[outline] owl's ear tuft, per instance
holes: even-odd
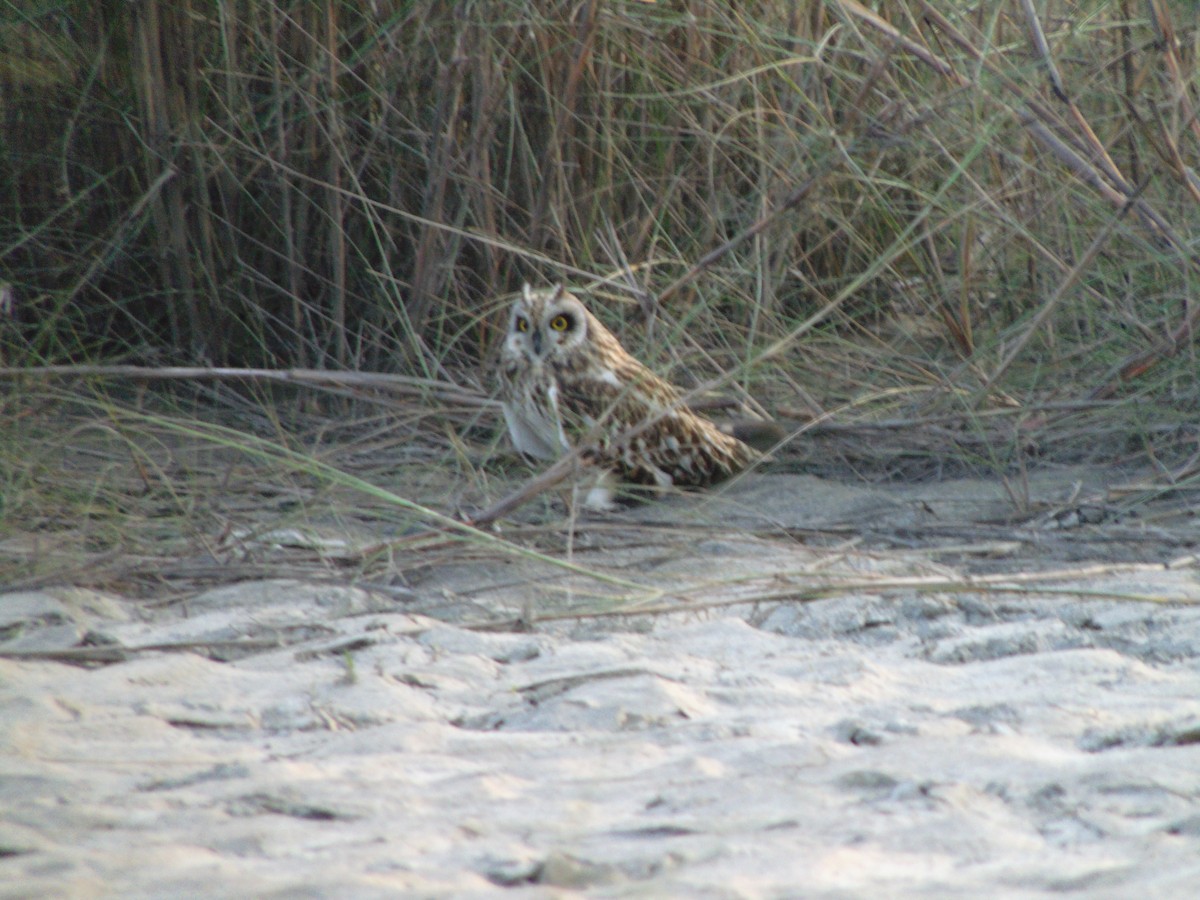
[[[559,283],[554,287],[554,291],[552,295],[549,299],[549,302],[553,303],[561,299],[565,293],[565,284]]]
[[[526,302],[530,302],[532,299],[533,290],[531,285],[527,282],[524,282],[522,288],[522,294],[523,298]]]

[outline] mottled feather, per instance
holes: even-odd
[[[583,456],[601,468],[615,471],[628,482],[660,486],[705,486],[740,471],[761,457],[757,452],[685,406],[679,391],[626,352],[614,335],[563,287],[534,292],[527,286],[513,307],[498,374],[509,432],[518,450],[540,459],[553,459],[578,446]]]

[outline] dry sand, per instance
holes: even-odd
[[[1185,557],[1198,536],[1186,515],[1168,529],[1141,516],[1070,529],[1062,512],[1013,523],[1011,494],[998,484],[972,481],[882,489],[787,475],[753,476],[718,498],[678,497],[578,527],[570,542],[573,563],[643,586],[658,614],[540,620],[530,632],[476,629],[471,623],[601,606],[632,591],[542,563],[477,554],[420,568],[399,562],[394,585],[254,579],[156,605],[69,587],[0,595],[0,896],[11,897],[322,896],[883,897],[1194,897],[1200,880],[1200,607],[1196,571]],[[1089,494],[1089,473],[1055,472],[1029,485],[1027,500]],[[88,668],[46,657],[85,644],[125,659]]]

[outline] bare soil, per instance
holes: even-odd
[[[150,896],[662,896],[1191,896],[1200,873],[1200,594],[1193,554],[1200,539],[1190,494],[1152,470],[1049,465],[1021,479],[969,478],[878,484],[778,472],[754,473],[716,492],[668,498],[604,517],[568,520],[557,500],[540,498],[491,532],[526,547],[527,556],[364,514],[213,535],[214,555],[160,563],[161,589],[140,576],[124,594],[95,573],[0,594],[0,896]],[[398,469],[390,487],[437,495],[437,480]],[[12,554],[28,535],[5,540]]]

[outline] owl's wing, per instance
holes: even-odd
[[[630,481],[664,487],[672,485],[706,485],[739,471],[757,458],[756,452],[683,405],[678,390],[638,363],[560,381],[559,407],[570,426],[575,444],[583,443],[585,453],[597,463],[617,469]]]
[[[598,423],[603,422],[602,431],[610,435],[671,414],[680,407],[680,395],[676,389],[645,367],[638,365],[625,365],[579,373],[572,377],[559,379],[559,409],[578,437]]]

